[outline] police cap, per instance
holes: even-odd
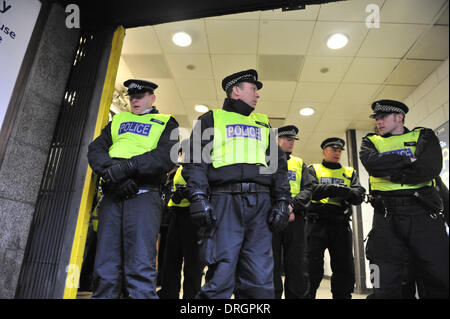
[[[281,127],[278,130],[278,136],[281,137],[291,137],[296,140],[300,139],[296,136],[298,134],[299,130],[295,125],[289,125]]]
[[[258,90],[262,88],[263,84],[262,83],[258,81],[258,76],[257,71],[253,69],[249,69],[249,70],[238,72],[230,75],[224,78],[222,82],[222,87],[225,92],[227,92],[229,88],[236,85],[241,82],[245,82],[254,83],[257,87]]]
[[[129,79],[123,83],[124,86],[128,88],[128,95],[138,94],[148,92],[153,95],[155,89],[159,86],[158,85],[152,82],[143,80],[133,79]]]
[[[388,114],[393,113],[406,114],[409,110],[407,106],[403,103],[398,101],[393,100],[383,99],[384,100],[379,100],[372,103],[371,107],[374,113],[370,115],[371,118],[375,118],[378,114],[384,114],[382,113]]]
[[[339,148],[343,150],[344,150],[345,142],[343,139],[336,137],[332,137],[325,139],[321,144],[321,148],[324,149],[329,146],[333,147],[334,148]]]

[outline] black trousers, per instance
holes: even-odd
[[[375,208],[373,227],[369,234],[366,250],[366,257],[370,261],[372,273],[371,277],[374,288],[374,292],[371,298],[396,299],[402,299],[402,283],[405,277],[404,267],[407,262],[413,267],[415,276],[419,277],[422,288],[422,294],[424,298],[449,298],[449,239],[446,233],[443,216],[429,213],[426,209],[418,205],[409,205],[410,206],[387,207],[387,214],[383,207]]]
[[[272,243],[274,260],[274,276],[275,298],[280,300],[283,292],[283,287],[281,275],[282,271],[282,264],[284,264],[285,280],[284,284],[285,296],[286,299],[303,299],[308,297],[309,286],[308,269],[305,242],[305,224],[303,216],[298,213],[294,221],[290,222],[285,230],[279,233],[273,235]]]
[[[119,200],[107,194],[99,208],[99,220],[97,238],[97,250],[94,268],[94,292],[92,298],[104,298],[111,299],[120,297],[122,279],[121,274],[123,269],[124,286],[130,298],[148,299],[146,298],[158,298],[156,291],[156,279],[157,275],[156,264],[156,247],[161,218],[161,211],[160,196],[158,191],[150,191],[127,200]]]
[[[198,254],[197,239],[197,227],[191,222],[189,211],[189,207],[171,207],[172,215],[168,230],[162,270],[161,289],[158,293],[161,299],[178,299],[181,285],[181,271],[184,258],[183,276],[184,278],[183,285],[183,299],[193,299],[200,290],[203,271],[202,270]]]
[[[310,285],[310,297],[314,299],[324,273],[324,250],[328,249],[330,256],[330,261],[332,273],[331,280],[331,290],[333,299],[350,299],[351,295],[354,290],[355,278],[354,261],[352,247],[352,232],[347,219],[327,218],[320,217],[315,222],[307,221],[307,239]]]
[[[207,266],[206,282],[196,298],[226,299],[230,298],[234,291],[237,298],[273,299],[274,295],[273,276],[272,235],[268,223],[268,215],[271,209],[271,201],[269,192],[245,193],[241,194],[221,193],[212,193],[210,200],[217,217],[217,226],[215,232],[204,242],[205,246],[213,249],[208,249],[208,259],[213,262]]]

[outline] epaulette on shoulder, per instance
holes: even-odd
[[[412,131],[417,130],[427,129],[429,128],[423,127],[414,127],[412,130]]]

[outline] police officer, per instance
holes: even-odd
[[[190,217],[189,210],[190,203],[186,198],[186,183],[181,174],[184,166],[180,165],[175,174],[173,181],[172,196],[168,203],[168,206],[172,217],[169,226],[166,245],[161,289],[158,293],[161,299],[178,299],[181,285],[181,271],[184,258],[183,277],[183,299],[193,299],[200,290],[202,277],[203,273],[198,254],[197,241],[197,235],[198,227],[192,221]],[[185,154],[184,148],[188,147],[188,139],[182,141],[179,153],[179,164],[183,163]]]
[[[321,164],[313,164],[308,168],[318,183],[313,192],[311,207],[308,213],[307,234],[309,272],[311,287],[310,295],[313,300],[323,276],[324,251],[328,248],[332,273],[331,280],[331,291],[334,299],[350,299],[354,289],[355,275],[352,248],[352,233],[349,223],[351,212],[351,205],[358,205],[362,203],[365,190],[360,184],[356,171],[351,167],[343,166],[339,163],[341,158],[341,153],[345,145],[345,141],[337,137],[331,137],[324,140],[321,144],[322,152],[324,159]]]
[[[272,235],[271,231],[280,231],[287,226],[290,213],[288,208],[290,197],[286,158],[274,139],[270,141],[270,126],[266,115],[254,112],[262,85],[255,70],[251,69],[233,74],[224,78],[221,85],[227,95],[222,109],[214,109],[201,116],[194,128],[190,139],[191,161],[185,164],[181,174],[188,184],[191,219],[200,226],[200,258],[208,267],[205,284],[196,298],[230,298],[234,291],[237,298],[274,298],[273,276]]]
[[[100,135],[89,145],[88,154],[89,163],[95,173],[102,177],[106,182],[103,186],[104,198],[99,208],[99,216],[97,252],[94,269],[94,292],[92,298],[118,298],[120,291],[120,271],[123,265],[125,285],[130,298],[158,298],[155,290],[157,272],[156,267],[156,245],[161,216],[161,209],[159,189],[167,173],[173,165],[170,159],[170,149],[177,142],[170,139],[171,130],[177,130],[178,124],[171,115],[160,114],[154,106],[156,84],[148,81],[130,79],[123,83],[127,87],[132,111],[116,114]]]
[[[405,264],[408,263],[414,267],[415,276],[419,277],[426,298],[449,298],[449,242],[442,213],[442,201],[434,185],[442,167],[442,153],[438,139],[431,129],[419,127],[410,131],[404,125],[405,115],[409,108],[402,102],[391,100],[378,100],[371,105],[374,113],[370,116],[375,119],[378,133],[371,133],[363,138],[359,157],[369,174],[371,202],[374,207],[373,227],[369,235],[366,250],[367,259],[375,266],[379,275],[374,286],[373,298],[402,298],[402,285]]]
[[[291,204],[293,211],[290,215],[289,223],[286,229],[273,235],[272,243],[274,260],[274,276],[275,298],[280,299],[283,292],[283,288],[281,274],[283,264],[285,276],[284,287],[286,299],[303,299],[308,297],[309,289],[309,285],[305,230],[305,225],[304,218],[310,203],[314,186],[314,179],[310,175],[306,165],[301,158],[291,155],[299,129],[293,125],[288,125],[278,128],[278,143],[287,156],[288,172],[288,177],[290,185],[291,197]]]

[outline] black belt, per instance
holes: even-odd
[[[212,193],[251,193],[266,192],[270,192],[270,188],[267,186],[255,183],[229,183],[227,184],[220,185],[214,186],[212,188]]]
[[[379,196],[374,196],[373,198],[375,202],[375,203],[379,202],[383,204],[384,206],[389,207],[396,207],[403,206],[401,207],[410,206],[415,206],[419,205],[419,203],[416,198],[412,197],[399,197]]]

